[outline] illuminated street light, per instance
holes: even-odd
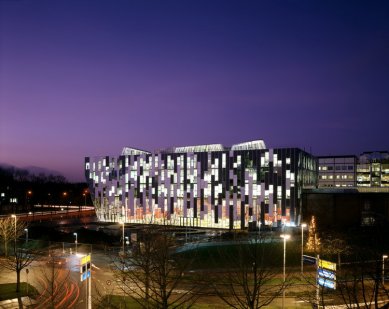
[[[26,233],[26,243],[28,243],[28,230],[26,227],[24,230]]]
[[[125,224],[123,220],[122,225],[122,252],[124,256],[124,254],[125,250],[124,252],[125,241],[124,232]]]
[[[384,286],[385,282],[385,259],[388,258],[388,255],[383,255],[382,258],[382,283]]]
[[[30,191],[29,189],[26,193],[26,200],[25,198],[26,204],[26,209],[29,204],[29,198],[31,197],[32,193],[31,189]]]
[[[68,194],[67,192],[63,192],[64,203],[66,207],[68,213],[68,203],[66,199]]]
[[[77,233],[73,233],[73,234],[75,237],[75,241],[76,255],[78,251],[77,252],[78,247],[77,249],[78,245],[78,237]]]
[[[304,223],[302,223],[301,226],[301,274],[303,274],[303,263],[304,243],[303,241],[304,237],[304,228],[308,225]]]
[[[281,238],[283,238],[283,281],[284,285],[283,290],[282,307],[283,308],[284,308],[285,290],[286,272],[286,241],[291,238],[289,234],[280,234]]]
[[[17,230],[17,217],[14,213],[13,215],[12,213],[11,218],[12,216],[15,220],[14,221],[14,230],[15,246],[16,246]]]
[[[84,210],[86,207],[86,198],[88,191],[89,190],[84,190],[83,194],[84,198]]]

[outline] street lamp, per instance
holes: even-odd
[[[29,205],[29,198],[31,197],[32,193],[31,189],[30,191],[29,189],[26,193],[26,209]]]
[[[17,216],[14,214],[12,214],[11,217],[13,217],[15,221],[14,222],[14,230],[15,244],[16,246],[17,231]]]
[[[301,226],[301,274],[303,274],[303,257],[304,249],[303,251],[304,245],[304,240],[303,242],[304,236],[304,228],[308,225],[304,223],[302,223]]]
[[[63,205],[67,207],[67,212],[68,210],[68,205],[66,197],[67,199],[67,192],[63,192],[63,196],[64,202],[65,205]],[[61,209],[62,211],[62,208]]]
[[[124,231],[125,224],[123,220],[122,225],[122,250],[123,256],[125,251],[124,252],[125,241],[124,233],[125,229]]]
[[[283,308],[284,308],[285,290],[286,272],[286,241],[291,238],[289,234],[280,234],[281,238],[283,238],[283,283],[284,285],[283,290],[282,307]]]
[[[83,193],[84,201],[84,208],[85,210],[86,202],[86,195],[87,194]]]
[[[75,241],[76,255],[77,253],[77,248],[78,244],[77,246],[78,242],[78,237],[77,233],[73,233],[73,234],[75,237]]]
[[[83,197],[84,195],[84,210],[86,207],[86,198],[88,191],[89,190],[84,190]]]
[[[388,258],[388,255],[383,255],[382,258],[382,283],[384,286],[385,282],[384,282],[385,280],[385,259]]]
[[[28,243],[28,230],[26,227],[24,230],[26,233],[26,243]]]

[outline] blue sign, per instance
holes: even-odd
[[[303,262],[307,264],[316,264],[316,258],[311,256],[305,255],[303,255]]]
[[[324,279],[336,280],[336,277],[335,272],[330,271],[326,269],[320,268],[318,268],[318,275],[321,277],[326,278]]]
[[[90,274],[90,270],[87,271],[81,274],[81,281],[83,281],[87,279],[88,278],[90,278],[91,272]]]
[[[319,277],[318,280],[318,284],[325,287],[332,289],[336,289],[336,282],[325,278]]]

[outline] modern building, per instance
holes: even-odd
[[[377,151],[373,152],[364,152],[358,157],[353,155],[337,156],[322,156],[318,157],[318,188],[341,187],[364,187],[368,189],[385,188],[389,187],[389,152],[385,151]]]
[[[260,224],[272,226],[280,226],[284,223],[299,224],[301,212],[301,193],[303,188],[312,188],[317,186],[317,159],[310,154],[298,148],[267,149],[262,139],[226,147],[220,144],[179,147],[151,152],[125,147],[121,155],[113,156],[89,157],[85,158],[85,170],[98,217],[102,221],[125,222],[234,229],[256,228]]]
[[[369,187],[373,188],[382,187],[389,187],[389,152],[385,151],[375,151],[373,152],[365,152],[360,155],[358,164],[357,165],[357,187]]]
[[[356,175],[357,157],[354,155],[347,155],[343,156],[318,156],[318,187],[356,187]]]

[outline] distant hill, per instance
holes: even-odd
[[[41,167],[35,166],[18,167],[5,163],[0,163],[0,168],[2,168],[8,170],[23,171],[28,171],[29,175],[34,175],[39,176],[37,175],[43,174],[47,176],[51,175],[54,176],[63,176],[60,172]]]
[[[41,174],[57,176],[63,176],[60,172],[53,170],[48,169],[46,168],[34,166],[29,166],[21,168],[27,170],[28,170],[30,174],[38,175]]]

